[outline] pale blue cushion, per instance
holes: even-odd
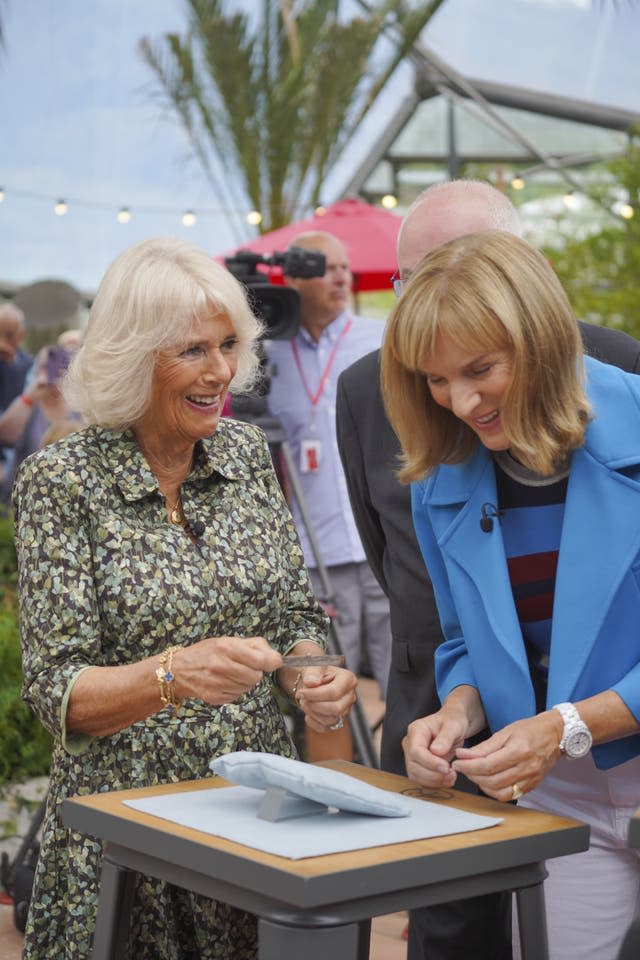
[[[210,768],[216,773],[237,784],[262,789],[276,786],[284,789],[291,795],[304,797],[329,806],[356,813],[390,817],[404,817],[410,815],[410,807],[399,795],[373,786],[341,772],[272,754],[241,751],[221,756],[210,762]]]

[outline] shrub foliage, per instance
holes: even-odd
[[[31,777],[48,774],[51,752],[51,737],[21,699],[22,674],[16,585],[17,581],[17,566],[12,524],[7,516],[3,514],[0,518],[0,676],[3,680],[0,684],[0,788],[3,784],[21,782]]]

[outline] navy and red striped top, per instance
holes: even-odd
[[[551,477],[543,477],[525,468],[504,451],[494,455],[500,520],[513,596],[527,652],[535,692],[538,711],[545,708],[556,574],[569,470],[568,466]]]

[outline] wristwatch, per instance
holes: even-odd
[[[569,758],[574,759],[583,757],[590,751],[593,741],[591,733],[588,727],[582,720],[575,706],[571,703],[560,703],[552,707],[561,714],[564,724],[563,734],[559,745],[560,751]]]

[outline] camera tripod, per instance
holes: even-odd
[[[287,474],[287,479],[297,503],[316,564],[316,570],[322,586],[323,596],[319,598],[328,607],[332,606],[333,592],[327,569],[322,560],[314,530],[310,518],[301,483],[285,433],[278,419],[264,414],[254,415],[238,410],[234,404],[232,417],[250,422],[259,427],[265,432],[275,466],[278,473],[278,456],[281,455]],[[371,732],[357,695],[349,716],[349,720],[357,752],[364,765],[378,769],[379,763]],[[331,653],[343,654],[339,629],[334,617],[330,617],[328,644]]]

